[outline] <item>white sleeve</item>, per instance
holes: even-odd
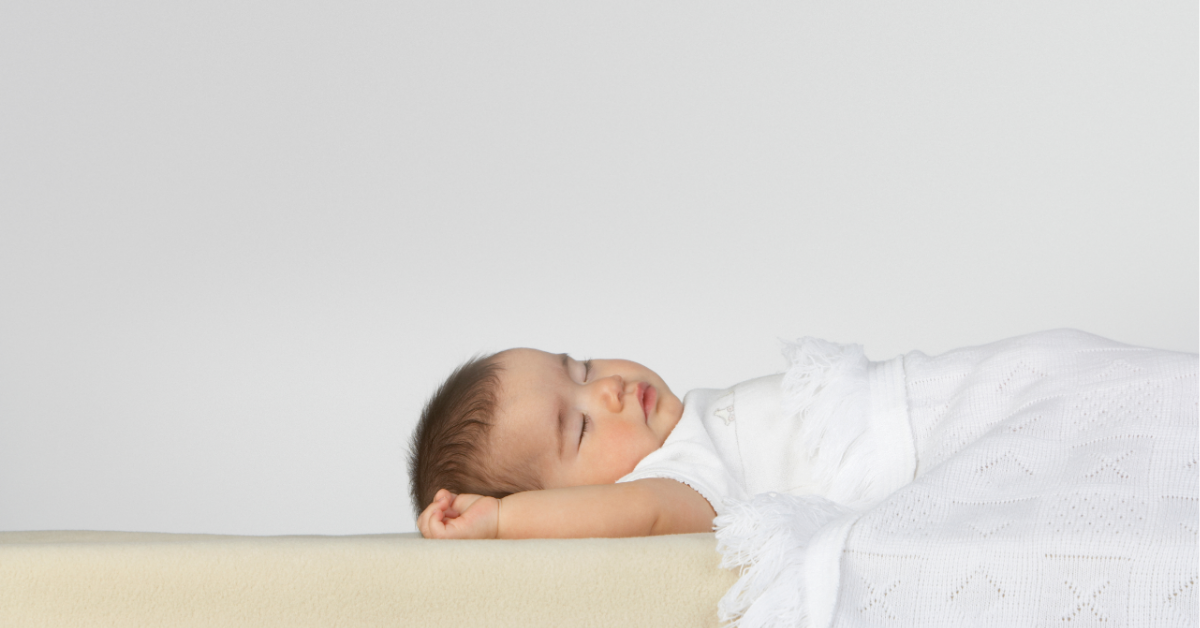
[[[700,493],[712,506],[718,515],[726,514],[725,501],[729,499],[746,499],[747,495],[718,455],[716,448],[700,417],[724,391],[702,389],[689,392],[685,397],[683,414],[662,447],[646,456],[631,473],[616,481],[623,482],[653,478],[667,478],[683,483]]]

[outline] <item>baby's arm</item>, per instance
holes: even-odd
[[[512,494],[500,500],[476,495],[455,495],[445,490],[440,491],[418,519],[418,527],[425,538],[571,538],[640,536],[711,531],[715,513],[708,501],[693,489],[675,480],[655,478],[614,484],[531,491]]]

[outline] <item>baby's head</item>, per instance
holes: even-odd
[[[648,454],[661,446],[682,415],[682,404],[656,373],[637,363],[624,360],[576,360],[565,354],[552,354],[531,349],[513,349],[471,360],[456,369],[428,401],[413,436],[409,464],[414,509],[422,512],[439,489],[499,497],[526,490],[612,483],[629,472]]]

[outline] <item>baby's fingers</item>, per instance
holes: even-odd
[[[445,489],[441,489],[435,498],[435,502],[444,504],[442,508],[444,518],[449,519],[457,518],[461,513],[462,508],[458,507],[460,496]]]
[[[456,495],[445,489],[440,489],[434,499],[419,516],[417,522],[419,530],[424,538],[439,538],[445,536],[445,521],[456,517],[460,514],[452,508]]]

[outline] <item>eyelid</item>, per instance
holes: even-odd
[[[592,367],[592,361],[593,360],[589,359],[583,362],[585,368],[584,373],[583,381],[586,383],[590,374]]]

